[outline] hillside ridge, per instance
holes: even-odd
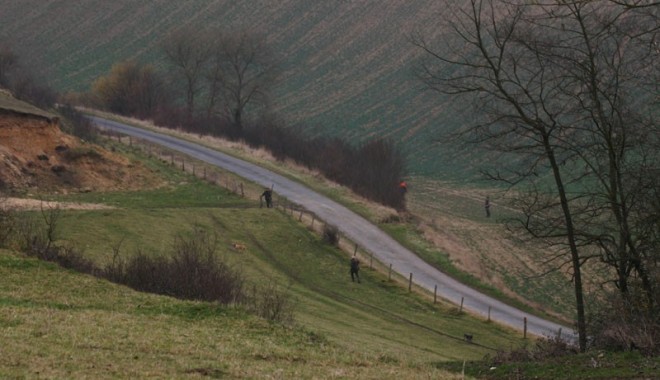
[[[4,4],[0,19],[0,35],[7,41],[22,41],[14,47],[22,59],[34,63],[45,78],[60,91],[87,91],[95,79],[107,73],[114,62],[132,59],[166,68],[159,45],[167,33],[177,28],[189,26],[235,30],[246,28],[266,36],[269,45],[279,56],[279,82],[272,95],[270,109],[290,125],[301,127],[309,136],[328,135],[360,141],[376,136],[390,138],[400,144],[407,155],[410,173],[461,181],[472,175],[470,169],[474,163],[439,143],[444,132],[453,130],[464,123],[450,99],[425,91],[421,82],[415,77],[414,68],[422,53],[410,43],[410,36],[418,31],[432,38],[443,32],[436,25],[441,13],[446,11],[446,3],[431,0],[399,1],[395,0],[318,2],[299,0],[239,3],[225,0],[205,4],[167,0],[159,2],[142,2],[93,0],[78,4],[63,0],[50,1],[46,7],[40,0],[27,0],[19,3]]]

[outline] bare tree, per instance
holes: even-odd
[[[223,113],[240,130],[243,126],[246,108],[262,104],[266,101],[269,88],[273,82],[275,74],[275,62],[263,39],[247,31],[243,31],[236,33],[221,33],[213,46],[207,77],[209,88],[209,110],[213,108],[222,100]]]
[[[196,98],[202,88],[203,74],[205,66],[208,61],[210,52],[209,47],[210,45],[209,34],[204,31],[182,28],[171,33],[162,41],[162,49],[168,61],[175,69],[176,73],[184,78],[185,86],[185,95],[187,116],[190,121],[194,115]]]
[[[18,63],[18,57],[8,45],[4,44],[0,44],[0,87],[9,87],[9,76],[11,72],[15,69]]]
[[[651,116],[658,105],[648,78],[656,69],[657,51],[640,42],[654,29],[647,12],[606,1],[574,2],[552,1],[531,3],[524,1],[471,0],[467,6],[456,9],[447,20],[453,35],[443,39],[449,45],[443,49],[418,36],[413,40],[430,58],[421,66],[420,76],[428,86],[443,93],[471,98],[482,122],[466,130],[464,136],[486,148],[505,154],[511,164],[487,172],[489,178],[506,182],[516,189],[516,200],[523,213],[517,224],[532,236],[560,249],[560,258],[571,266],[576,300],[577,327],[580,349],[586,349],[586,328],[581,266],[591,258],[600,258],[615,268],[618,276],[616,283],[623,291],[632,272],[640,276],[647,291],[651,291],[651,284],[638,249],[647,243],[634,229],[633,210],[641,206],[634,196],[647,187],[644,178],[655,170],[652,163],[658,157],[644,144],[657,138],[657,128]],[[550,172],[550,182],[542,176]]]

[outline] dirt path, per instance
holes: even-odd
[[[54,208],[73,210],[87,210],[110,209],[114,207],[101,204],[80,203],[74,202],[62,202],[44,201],[36,199],[18,198],[2,198],[0,201],[0,208],[5,207],[9,209],[31,210],[50,209],[56,209]]]
[[[439,295],[456,304],[463,304],[464,309],[485,318],[489,315],[492,320],[516,329],[523,329],[523,320],[527,320],[527,332],[541,336],[554,336],[561,330],[562,336],[574,338],[572,329],[538,317],[514,308],[458,282],[425,262],[370,222],[341,205],[313,191],[298,183],[260,167],[206,147],[169,136],[96,117],[90,117],[100,127],[140,138],[178,151],[199,160],[218,166],[235,173],[246,179],[267,187],[274,185],[277,193],[295,203],[301,205],[324,221],[338,227],[341,233],[374,255],[374,258],[387,265],[391,264],[393,269],[406,278],[412,273],[414,283],[432,292],[436,286]]]

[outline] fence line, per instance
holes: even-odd
[[[219,169],[212,165],[202,164],[201,178],[234,194],[246,197],[245,190],[243,182],[232,180],[229,172]],[[302,206],[289,201],[285,198],[277,196],[278,203],[273,202],[273,208],[277,209],[278,204],[282,208],[282,212],[293,217],[295,212],[299,212],[298,221],[304,223],[309,220],[309,230],[324,234],[324,227],[328,225],[315,214],[307,210]],[[149,157],[154,156],[166,162],[169,154],[170,165],[176,167],[177,161],[181,162],[181,170],[186,171],[186,155],[180,154],[155,144],[128,136],[128,146],[136,146],[146,151]],[[360,256],[364,259],[367,252],[361,252],[359,245],[354,242],[353,256]],[[188,166],[192,175],[198,177],[195,164],[197,160],[191,159]],[[349,239],[341,239],[341,234],[337,232],[336,245],[341,248],[342,241],[345,241],[344,245],[351,244]],[[409,273],[408,282],[408,291],[413,292],[413,273]],[[527,339],[527,317],[523,317],[523,338]],[[438,285],[435,284],[433,294],[433,304],[437,303],[437,295]],[[388,272],[388,281],[392,281],[393,266],[390,262]],[[373,270],[373,252],[368,252],[370,263],[368,268]],[[458,312],[463,313],[464,298],[462,295]],[[491,306],[488,306],[487,321],[491,322]],[[222,180],[222,172],[227,173],[224,187]],[[120,133],[116,133],[117,141],[123,143]],[[562,332],[561,327],[556,335],[561,338]],[[344,248],[345,251],[350,252],[350,248]],[[153,151],[151,145],[155,145]],[[208,171],[207,166],[211,167]]]

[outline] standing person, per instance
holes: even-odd
[[[487,196],[485,201],[484,206],[486,214],[486,217],[490,217],[490,204],[489,197]]]
[[[407,191],[407,185],[405,181],[403,180],[401,180],[399,186],[400,191],[402,195],[405,195]]]
[[[262,199],[265,199],[267,208],[271,208],[272,206],[272,190],[268,188],[266,188],[260,197],[260,203]]]
[[[360,262],[358,258],[355,256],[353,256],[350,261],[350,270],[351,278],[354,283],[357,278],[357,282],[360,283],[359,272],[359,266]]]
[[[407,191],[408,191],[406,182],[403,180],[401,180],[399,184],[399,189],[401,196],[401,204],[402,210],[405,210],[406,206],[405,205],[405,198]]]

